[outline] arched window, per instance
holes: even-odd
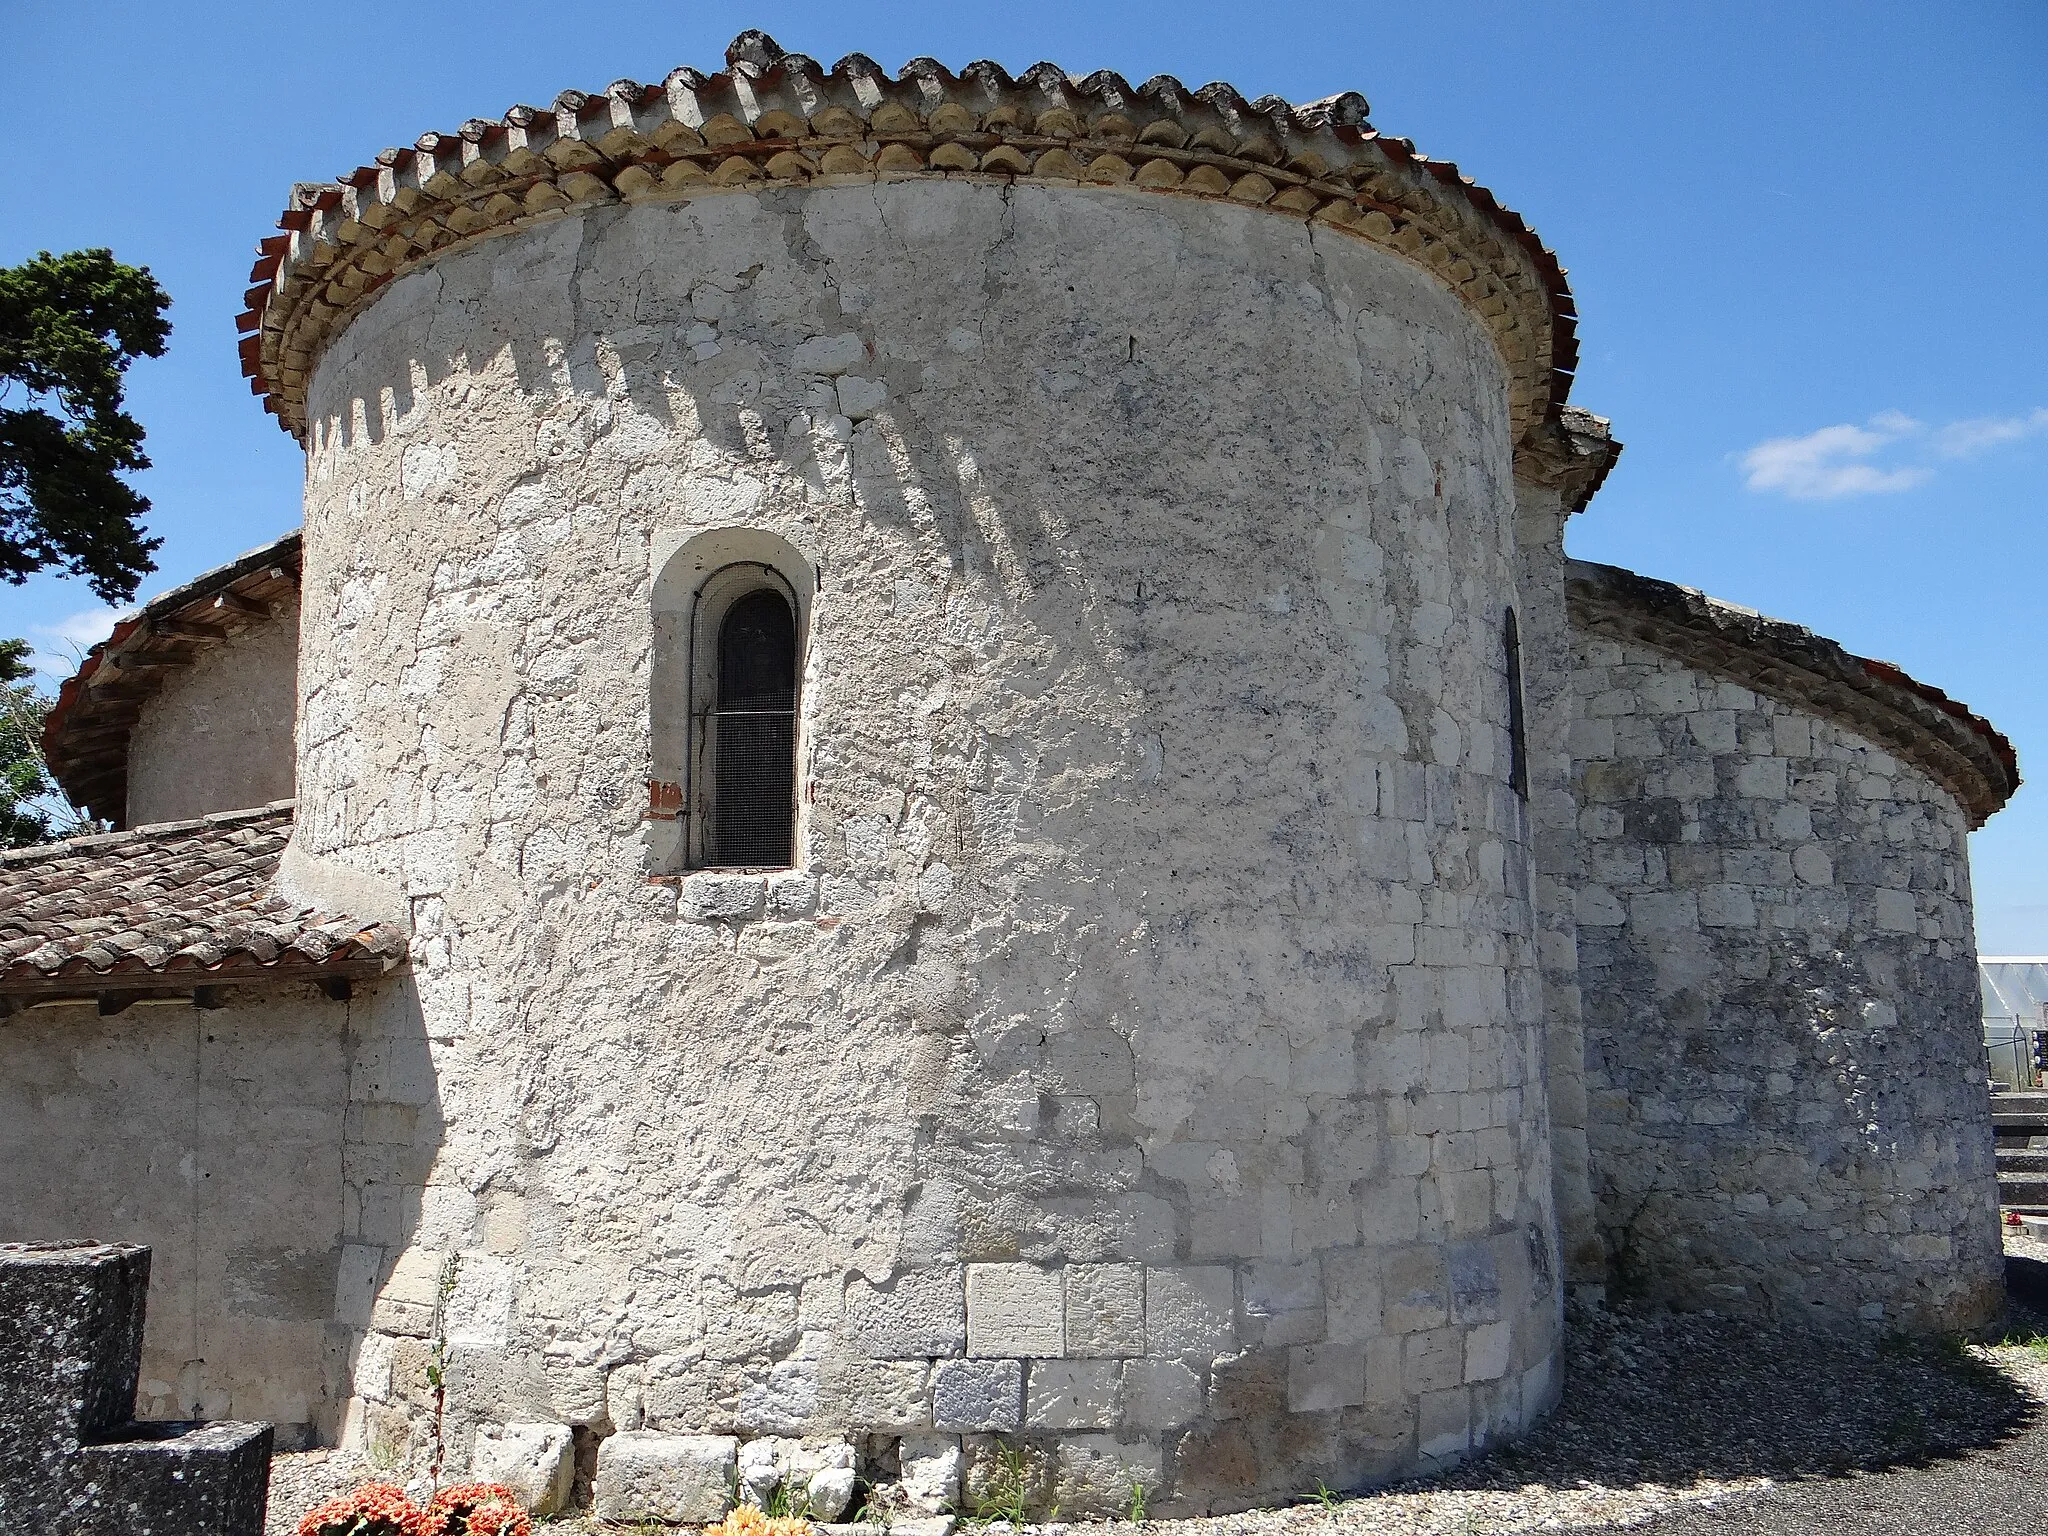
[[[810,624],[818,588],[817,567],[780,537],[759,528],[704,529],[661,560],[651,595],[647,843],[650,871],[663,876],[713,868],[792,869],[805,861],[801,789],[805,771],[804,680],[810,661]]]
[[[1529,798],[1528,757],[1522,660],[1518,620],[1514,608],[1505,609],[1503,624],[1503,642],[1507,692],[1509,743],[1509,781],[1516,794],[1525,801]]]
[[[733,599],[718,618],[712,693],[702,713],[698,767],[703,773],[701,863],[705,867],[783,867],[793,864],[796,805],[797,619],[791,600],[775,586],[758,586]]]

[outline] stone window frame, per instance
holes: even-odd
[[[757,528],[723,528],[696,533],[657,564],[653,587],[652,661],[650,683],[649,873],[671,878],[708,870],[799,869],[805,865],[809,688],[813,603],[819,584],[817,568],[779,536]],[[761,590],[773,590],[789,604],[795,625],[794,773],[790,862],[774,866],[715,865],[707,860],[707,835],[714,809],[708,798],[712,785],[704,716],[716,694],[719,630],[736,603]]]

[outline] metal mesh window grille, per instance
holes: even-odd
[[[711,802],[705,830],[705,862],[713,867],[787,866],[793,863],[795,810],[796,640],[795,616],[784,596],[772,590],[758,590],[737,600],[722,618],[717,641],[715,698],[704,719],[704,745],[711,769]]]

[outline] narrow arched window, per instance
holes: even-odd
[[[1507,692],[1509,743],[1509,781],[1516,794],[1526,801],[1529,797],[1528,755],[1521,646],[1517,615],[1512,607],[1505,610],[1503,625],[1503,642]]]
[[[662,877],[711,868],[782,869],[801,865],[805,841],[801,786],[805,780],[804,684],[812,664],[809,633],[818,569],[778,536],[758,528],[704,530],[665,558],[654,580],[648,703],[647,853],[650,870]]]
[[[758,587],[732,599],[717,622],[711,696],[702,716],[700,763],[705,771],[701,862],[704,867],[784,867],[792,864],[796,815],[797,617],[787,596],[776,588]]]

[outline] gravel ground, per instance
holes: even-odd
[[[1771,1329],[1710,1315],[1616,1309],[1574,1318],[1568,1335],[1566,1395],[1555,1413],[1522,1443],[1447,1475],[1335,1503],[1139,1527],[1116,1521],[1085,1528],[1092,1536],[1308,1536],[1331,1528],[1376,1536],[1502,1536],[1519,1532],[1574,1533],[1633,1529],[1645,1536],[1760,1536],[1840,1532],[1868,1536],[2000,1536],[2048,1527],[2048,1345],[1977,1346]],[[335,1491],[373,1475],[358,1457],[337,1451],[278,1456],[273,1464],[269,1536],[289,1536],[303,1511]],[[2004,1331],[2016,1337],[2048,1336],[2048,1316],[2016,1305]],[[2048,1244],[2014,1239],[2008,1251],[2044,1263],[2025,1277],[2048,1282]],[[548,1523],[549,1536],[575,1536],[600,1529],[579,1518]]]

